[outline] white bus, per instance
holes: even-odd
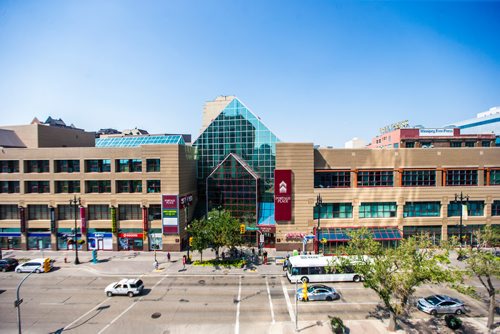
[[[336,268],[332,264],[340,264],[339,257],[335,256],[311,255],[301,255],[291,257],[290,256],[286,270],[286,275],[291,283],[300,282],[326,282],[347,281],[360,282],[362,278],[359,274],[355,273],[351,268],[339,266]]]

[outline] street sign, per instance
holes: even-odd
[[[264,243],[264,235],[262,234],[260,234],[260,243]]]
[[[15,307],[18,307],[23,301],[23,299],[18,299],[20,300],[16,300],[14,303]]]

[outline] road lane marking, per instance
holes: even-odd
[[[241,297],[241,286],[242,278],[240,275],[239,280],[239,285],[237,301],[237,308],[236,317],[235,330],[235,334],[239,334],[239,317],[240,313]]]
[[[283,279],[280,279],[283,291],[287,305],[288,312],[292,323],[295,323],[295,316],[290,300],[287,290],[287,289],[284,284]]]
[[[104,332],[107,329],[115,322],[120,318],[132,308],[136,305],[138,304],[138,302],[142,301],[145,296],[143,294],[138,300],[133,303],[126,309],[116,317],[102,329],[97,333],[100,334]],[[159,285],[167,276],[165,276],[155,284],[151,289],[151,291]]]
[[[267,290],[269,301],[271,314],[272,320],[272,324],[275,324],[275,319],[274,314],[273,305],[271,297],[270,290],[268,282],[268,280],[267,275],[265,278]]]
[[[104,301],[92,308],[87,312],[78,318],[68,325],[63,328],[63,331],[68,330],[72,325],[76,323],[83,318],[89,314],[93,311],[98,309],[101,305],[110,300],[111,298],[108,297],[108,298],[104,300]]]

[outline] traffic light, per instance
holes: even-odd
[[[43,267],[44,272],[49,272],[50,270],[50,260],[51,259],[47,258],[44,260]]]
[[[240,227],[240,234],[244,234],[246,230],[246,226],[243,224],[241,224]]]
[[[307,301],[310,299],[308,299],[307,282],[305,281],[303,281],[302,295],[302,299],[303,301]]]
[[[189,237],[189,246],[191,247],[192,246],[193,238],[194,237]]]

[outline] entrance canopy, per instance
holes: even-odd
[[[402,240],[402,232],[398,228],[392,227],[367,227],[368,231],[372,233],[373,239],[377,241],[398,240]],[[338,228],[321,228],[319,232],[319,238],[320,240],[324,238],[328,241],[339,242],[345,242],[350,240],[348,233],[358,228]]]

